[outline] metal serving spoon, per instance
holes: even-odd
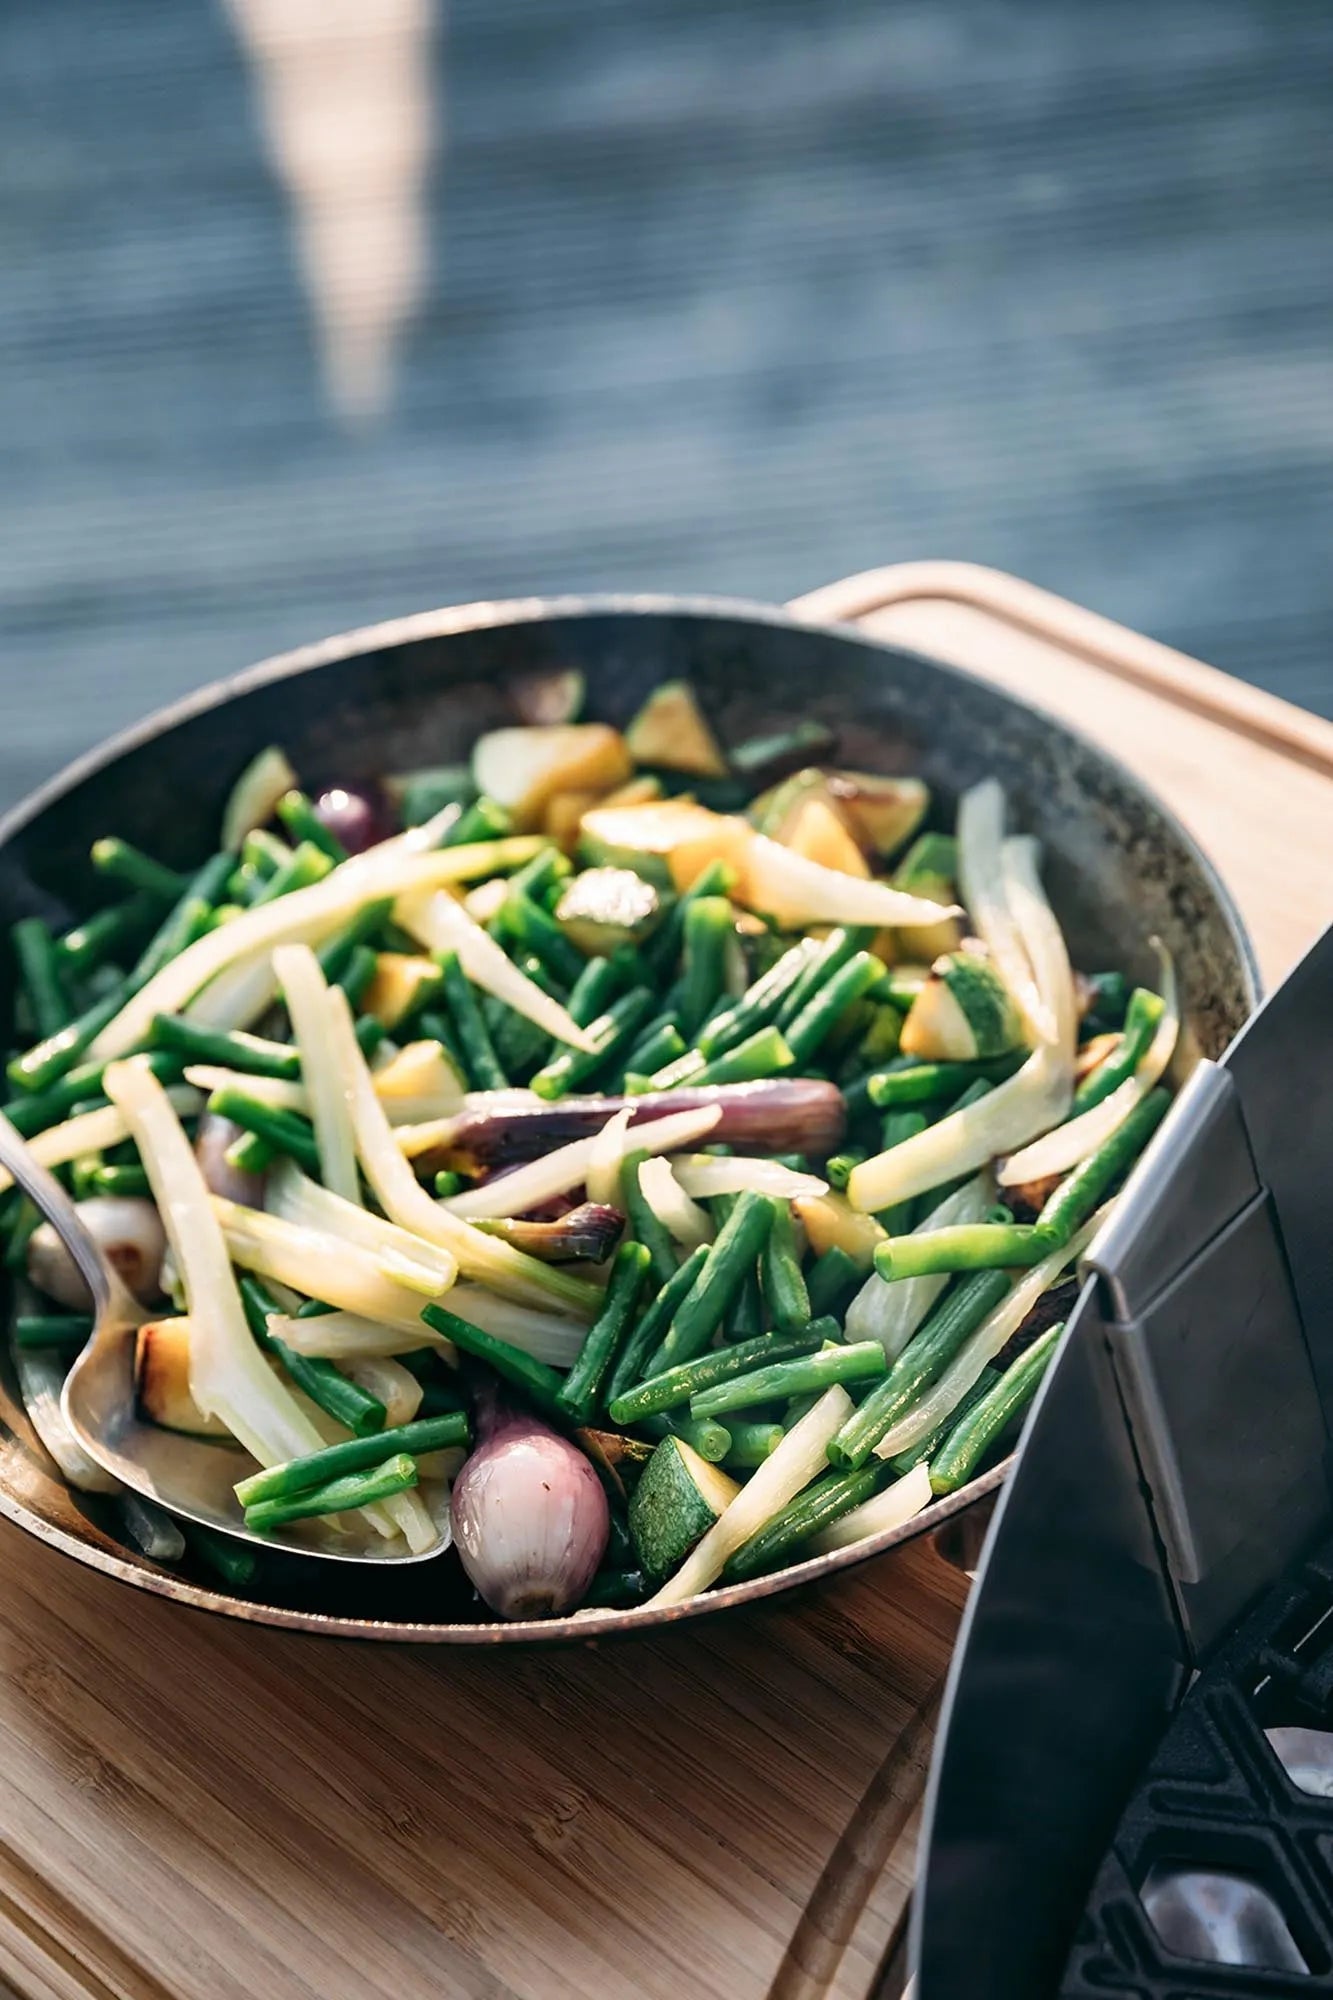
[[[414,1555],[398,1536],[391,1543],[360,1524],[338,1530],[319,1518],[290,1524],[279,1536],[258,1535],[247,1528],[232,1487],[251,1463],[238,1445],[183,1435],[142,1421],[138,1418],[134,1373],[136,1331],[149,1319],[103,1254],[61,1185],[37,1160],[10,1122],[0,1113],[0,1163],[54,1227],[91,1291],[94,1316],[93,1332],[67,1374],[62,1396],[62,1413],[82,1450],[123,1484],[181,1518],[263,1548],[343,1562],[402,1564],[427,1560],[439,1553],[439,1546]]]

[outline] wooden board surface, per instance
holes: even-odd
[[[595,1994],[700,2000],[871,2000],[905,1912],[930,1734],[966,1582],[931,1546],[915,1545],[800,1602],[603,1650],[500,1656],[340,1644],[229,1624],[119,1587],[0,1525],[0,1751],[6,1806],[0,1826],[0,1991],[45,2000],[557,2000]],[[1247,692],[1237,713],[1231,684],[1050,599],[957,565],[836,587],[814,608],[843,616],[895,599],[876,626],[1015,686],[1073,718],[1144,770],[1189,821],[1233,881],[1271,979],[1333,912],[1325,858],[1333,822],[1333,731]]]

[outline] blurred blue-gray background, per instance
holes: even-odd
[[[960,556],[1017,571],[1326,713],[1333,713],[1333,362],[1333,11],[1306,0],[1009,0],[453,0],[67,0],[6,0],[0,11],[0,799],[149,706],[254,658],[350,624],[450,600],[557,589],[664,588],[780,598],[860,567],[921,556]]]

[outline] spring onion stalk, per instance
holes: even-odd
[[[889,1532],[903,1526],[930,1504],[933,1495],[927,1466],[922,1462],[891,1485],[822,1530],[811,1542],[810,1553],[823,1555],[853,1545],[870,1537]]]
[[[1067,1243],[1023,1276],[971,1336],[917,1403],[896,1421],[874,1447],[875,1455],[889,1459],[926,1436],[957,1407],[982,1371],[1007,1344],[1044,1293],[1087,1249],[1109,1212],[1109,1204],[1098,1211]]]
[[[573,1365],[587,1330],[583,1322],[517,1304],[474,1285],[462,1283],[450,1289],[449,1298],[472,1324],[541,1362],[563,1369]],[[452,1350],[419,1317],[413,1326],[390,1326],[350,1313],[340,1312],[287,1320],[278,1331],[298,1353],[339,1361],[398,1355],[431,1345],[447,1356]]]
[[[600,1302],[597,1287],[559,1267],[545,1264],[472,1227],[425,1193],[398,1147],[355,1036],[354,1023],[344,995],[334,989],[328,998],[329,1033],[356,1135],[359,1156],[369,1182],[386,1215],[410,1232],[452,1252],[462,1272],[521,1302],[545,1307],[559,1303],[574,1312],[592,1312]]]
[[[337,1236],[299,1225],[214,1197],[214,1208],[232,1263],[346,1310],[411,1333],[420,1331],[419,1313],[424,1299],[444,1291],[434,1271],[339,1240]]]
[[[420,1322],[395,1326],[345,1310],[334,1310],[307,1316],[280,1314],[270,1317],[268,1333],[302,1359],[319,1360],[348,1364],[371,1359],[387,1359],[420,1351],[429,1346],[443,1354],[447,1343]]]
[[[1164,1074],[1174,1052],[1180,1024],[1178,990],[1173,960],[1159,940],[1152,940],[1161,960],[1161,993],[1163,1009],[1151,1043],[1131,1075],[1100,1102],[1013,1155],[1001,1167],[997,1176],[1001,1187],[1030,1184],[1067,1171],[1096,1151],[1123,1123]]]
[[[890,1362],[896,1360],[949,1283],[948,1273],[940,1272],[926,1276],[888,1281],[876,1273],[868,1278],[847,1310],[844,1330],[849,1341],[879,1340]],[[917,1234],[981,1222],[993,1200],[990,1175],[982,1172],[937,1204],[918,1226]],[[894,1239],[899,1248],[913,1239]]]
[[[723,1195],[752,1191],[788,1201],[827,1194],[829,1183],[815,1175],[798,1172],[775,1159],[735,1155],[716,1156],[702,1153],[683,1155],[672,1162],[673,1175],[684,1192],[696,1201],[707,1201]],[[642,1144],[646,1134],[654,1130],[653,1126],[636,1127],[636,1143]]]
[[[525,975],[497,942],[449,895],[436,893],[400,898],[396,911],[405,928],[433,952],[454,951],[468,980],[501,1001],[558,1040],[590,1053],[596,1044],[562,1004]],[[543,842],[534,842],[533,852],[540,852]]]
[[[689,1250],[714,1240],[715,1229],[708,1212],[683,1191],[673,1172],[671,1163],[663,1157],[645,1159],[639,1166],[639,1184],[644,1198],[658,1219],[682,1248]]]
[[[108,1095],[123,1113],[149,1177],[185,1295],[190,1324],[190,1392],[203,1414],[217,1417],[263,1465],[319,1449],[321,1437],[287,1388],[274,1374],[251,1335],[236,1286],[228,1248],[209,1193],[187,1137],[160,1083],[145,1066],[133,1059],[110,1066],[103,1080]]]
[[[584,1183],[599,1135],[577,1140],[553,1152],[451,1199],[445,1204],[452,1215],[469,1219],[502,1217],[522,1214]],[[697,1143],[720,1124],[723,1114],[719,1105],[703,1105],[635,1126],[632,1131],[619,1126],[623,1143],[617,1159],[617,1170],[628,1152],[635,1150],[656,1154],[673,1151],[676,1147]],[[615,1113],[606,1124],[615,1123]]]
[[[294,943],[276,947],[272,956],[273,970],[284,997],[301,1060],[303,1085],[309,1101],[319,1157],[321,1181],[328,1190],[348,1203],[360,1207],[361,1197],[354,1136],[328,1026],[328,986],[310,945]]]
[[[243,770],[228,796],[222,819],[222,847],[230,853],[238,854],[247,834],[271,820],[281,796],[298,786],[299,781],[284,752],[273,745],[260,752]]]
[[[286,1161],[275,1164],[267,1184],[265,1204],[267,1214],[300,1227],[316,1230],[381,1256],[395,1256],[421,1266],[436,1279],[435,1291],[442,1291],[452,1285],[457,1275],[457,1260],[448,1249],[425,1242],[418,1236],[366,1210],[358,1203],[351,1203],[304,1175],[294,1163]]]
[[[64,1165],[84,1155],[105,1152],[133,1135],[124,1111],[114,1102],[50,1127],[28,1139],[29,1148],[39,1163],[49,1168]],[[166,1094],[171,1108],[182,1116],[194,1115],[202,1108],[203,1100],[199,1091],[184,1085],[168,1087]],[[0,1166],[0,1191],[12,1186],[12,1176]]]
[[[1032,1039],[1040,1044],[1056,1043],[1059,1032],[1051,1007],[1039,990],[1019,925],[1006,894],[1003,853],[1004,793],[997,780],[987,779],[965,791],[959,801],[957,825],[959,891],[976,932],[987,946],[999,972],[1029,1026]]]
[[[207,1093],[236,1092],[274,1110],[283,1110],[309,1117],[312,1108],[309,1095],[303,1083],[258,1075],[208,1064],[189,1064],[184,1071],[184,1081]],[[422,1124],[416,1123],[423,1109],[423,1099],[402,1095],[382,1080],[388,1072],[373,1071],[376,1091],[400,1141],[409,1135],[413,1144],[421,1133],[433,1134],[457,1113],[451,1112],[444,1117],[432,1117]],[[428,1150],[434,1139],[430,1138],[416,1150]]]
[[[747,844],[740,862],[742,879],[735,893],[737,900],[793,929],[816,923],[885,926],[918,926],[938,923],[960,912],[953,906],[943,906],[891,888],[882,883],[849,875],[805,858],[766,836],[756,835]]]
[[[609,1119],[600,1133],[587,1143],[589,1147],[584,1184],[588,1201],[616,1208],[620,1199],[622,1165],[629,1146],[626,1137],[632,1115],[632,1107],[625,1105]]]
[[[372,849],[335,869],[320,882],[245,912],[217,930],[207,933],[166,962],[129,1000],[95,1038],[90,1051],[95,1058],[122,1055],[149,1036],[155,1015],[180,1011],[218,977],[239,970],[245,976],[230,1012],[238,1014],[242,998],[251,1007],[260,972],[269,977],[267,957],[274,946],[285,942],[315,943],[349,920],[364,902],[387,895],[408,897],[527,859],[540,843],[527,839],[510,840],[420,854]],[[216,1009],[208,1009],[209,1026],[244,1027],[252,1016],[219,1021]]]
[[[1063,934],[1040,880],[1038,843],[1032,836],[1014,836],[1004,840],[1001,851],[1001,872],[1005,898],[1035,978],[1038,994],[1053,1026],[1053,1041],[1072,1070],[1078,1027],[1078,1004],[1073,975]]]
[[[835,1384],[785,1436],[782,1443],[740,1490],[679,1569],[649,1602],[657,1609],[684,1602],[707,1589],[719,1577],[733,1554],[755,1535],[815,1477],[826,1470],[826,1447],[854,1407],[845,1389]]]

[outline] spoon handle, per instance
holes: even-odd
[[[120,1298],[123,1288],[79,1215],[75,1205],[58,1181],[34,1156],[29,1147],[4,1114],[0,1112],[0,1163],[57,1231],[92,1293],[95,1317],[100,1320]]]

